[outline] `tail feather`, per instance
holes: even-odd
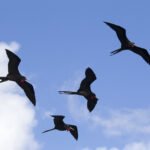
[[[3,82],[7,81],[9,79],[6,77],[0,77],[0,83]]]
[[[41,133],[44,133],[54,130],[55,128],[47,130],[46,130]]]
[[[78,94],[78,92],[68,91],[57,91],[61,94],[66,94],[71,95]]]
[[[122,51],[122,49],[118,49],[113,51],[110,53],[111,56],[118,53],[118,52]]]

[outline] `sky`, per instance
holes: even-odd
[[[75,0],[57,0],[53,1],[51,0],[37,1],[1,0],[0,5],[0,66],[0,76],[5,76],[7,73],[7,67],[8,59],[5,52],[5,48],[9,49],[18,55],[22,60],[19,67],[20,72],[28,78],[29,82],[33,84],[35,91],[37,104],[35,108],[26,97],[23,91],[14,82],[1,83],[0,86],[0,136],[0,149],[7,150],[59,150],[57,149],[69,150],[150,150],[150,91],[150,82],[149,78],[150,70],[150,66],[139,56],[128,50],[110,57],[110,52],[119,48],[120,43],[116,36],[115,32],[105,25],[104,21],[110,22],[124,27],[127,31],[128,38],[138,46],[145,48],[149,51],[149,29],[150,23],[149,18],[150,10],[149,8],[150,2],[147,0],[140,1],[136,0],[128,0],[124,1],[116,0],[111,1],[105,0]],[[78,90],[81,81],[85,76],[85,69],[90,66],[97,76],[97,80],[91,86],[92,90],[97,96],[99,100],[94,110],[89,114],[86,105],[86,101],[83,97],[75,96],[60,95],[57,91],[62,90]],[[50,115],[65,115],[64,121],[65,123],[77,125],[79,137],[77,142],[68,132],[53,131],[45,134],[41,134],[44,130],[49,129],[54,127],[53,120]]]

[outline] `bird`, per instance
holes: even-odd
[[[117,36],[121,43],[121,48],[120,48],[116,50],[111,52],[111,56],[118,53],[119,52],[123,51],[124,50],[128,50],[126,49],[130,50],[135,53],[139,55],[150,65],[150,56],[147,50],[143,48],[136,46],[134,42],[129,41],[126,35],[126,31],[123,27],[107,22],[103,22],[106,24],[116,32]]]
[[[5,49],[9,60],[8,65],[8,73],[6,77],[0,77],[0,83],[4,82],[9,80],[12,81],[16,82],[24,91],[26,95],[32,103],[34,105],[36,105],[36,101],[34,89],[32,85],[25,80],[27,80],[26,77],[21,75],[18,69],[19,63],[20,65],[21,60],[18,56],[9,50],[7,49]]]
[[[86,77],[81,81],[80,86],[80,87],[77,92],[67,91],[57,91],[61,94],[71,94],[75,95],[73,94],[84,96],[87,100],[87,107],[90,113],[92,111],[97,103],[98,99],[95,94],[95,93],[92,92],[90,86],[92,83],[92,82],[96,80],[96,76],[92,69],[88,67],[85,71],[85,75]]]
[[[56,129],[61,131],[65,131],[65,130],[71,133],[72,136],[77,140],[78,140],[78,131],[77,126],[68,124],[65,124],[63,120],[65,117],[66,116],[60,115],[51,115],[54,119],[54,124],[55,124],[54,128],[47,130],[46,130],[41,133],[45,133],[53,130],[57,130]]]

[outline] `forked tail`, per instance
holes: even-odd
[[[122,49],[118,49],[113,51],[110,53],[111,56],[118,53],[118,52],[122,51]]]
[[[9,79],[6,77],[0,77],[0,83],[7,81]]]
[[[53,130],[56,128],[51,128],[53,129],[46,130],[41,133],[45,133]]]
[[[70,95],[78,94],[78,92],[68,91],[57,91],[61,94],[65,94]]]

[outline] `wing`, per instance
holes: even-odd
[[[129,41],[126,35],[126,30],[120,26],[107,22],[103,22],[106,24],[115,31],[117,35],[119,40],[120,40],[121,43],[124,43],[125,41]]]
[[[9,59],[8,68],[8,73],[11,74],[20,74],[18,68],[19,64],[21,61],[21,59],[16,55],[12,52],[6,49],[6,53]]]
[[[54,124],[56,125],[62,123],[63,123],[63,119],[66,117],[62,115],[52,115],[50,116],[54,117]]]
[[[129,49],[131,50],[131,51],[139,55],[149,64],[150,64],[150,56],[147,50],[146,49],[135,46]]]
[[[96,98],[88,98],[87,105],[88,110],[91,112],[95,107],[97,103],[98,99]]]
[[[86,90],[84,89],[89,90],[90,90],[90,86],[92,82],[96,80],[96,76],[92,69],[91,68],[87,68],[85,72],[86,77],[84,78],[86,79],[83,79],[80,85],[79,91],[80,90]]]
[[[78,131],[77,126],[71,125],[68,126],[71,128],[70,132],[75,139],[77,140],[78,138]]]
[[[34,90],[33,86],[29,83],[25,81],[26,82],[17,82],[17,83],[24,91],[26,95],[32,103],[34,105],[36,105],[36,102]]]

